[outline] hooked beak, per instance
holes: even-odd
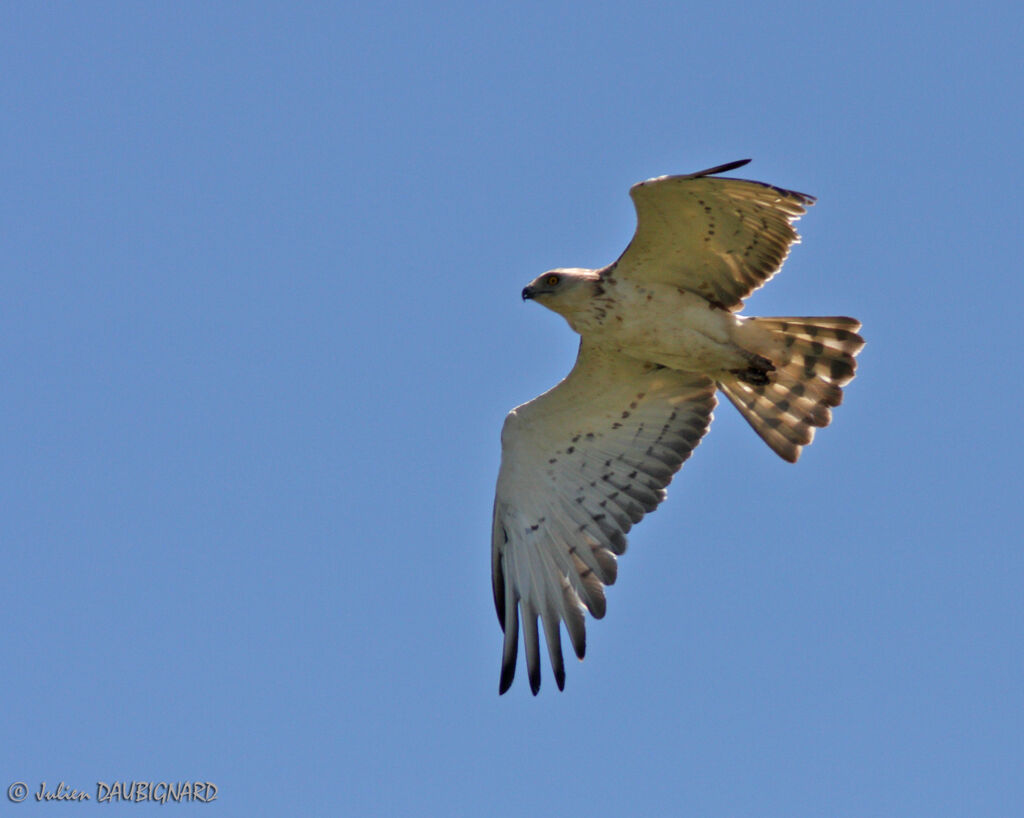
[[[529,300],[534,298],[534,291],[529,285],[522,290],[522,300]]]

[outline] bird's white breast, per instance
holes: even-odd
[[[712,373],[728,370],[744,364],[745,359],[732,340],[734,330],[742,319],[712,304],[701,296],[673,286],[659,283],[636,284],[630,281],[611,278],[601,282],[600,293],[594,296],[589,313],[579,321],[570,321],[575,329],[587,339],[616,347],[627,355],[684,371]]]

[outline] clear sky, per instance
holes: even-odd
[[[0,802],[2,815],[53,813],[33,793],[62,781],[92,796],[75,814],[98,813],[97,782],[206,780],[218,786],[216,803],[123,807],[134,815],[1016,816],[1024,814],[1024,633],[1020,410],[1024,400],[1020,351],[1024,14],[1019,3],[544,3],[7,3],[0,26],[0,516],[1,786],[25,782],[25,803]],[[862,318],[867,345],[845,403],[795,467],[774,456],[727,404],[669,491],[668,501],[634,530],[603,620],[590,623],[586,662],[569,662],[566,692],[557,692],[545,661],[542,693],[532,698],[522,671],[508,696],[497,697],[501,636],[490,596],[490,515],[504,413],[556,383],[572,366],[577,340],[559,317],[519,298],[522,285],[549,267],[606,265],[632,236],[631,183],[753,156],[741,175],[818,195],[784,272],[749,301],[749,315],[849,314]]]

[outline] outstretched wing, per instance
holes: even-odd
[[[630,191],[639,218],[635,235],[621,257],[604,274],[633,280],[664,283],[688,289],[727,309],[737,309],[744,298],[767,281],[780,269],[792,245],[800,240],[792,225],[816,199],[811,196],[757,182],[712,176],[747,164],[751,160],[742,160],[688,175],[659,177],[635,184]]]
[[[495,605],[505,635],[500,687],[503,694],[512,683],[516,666],[520,607],[528,673],[534,695],[540,687],[538,615],[543,623],[552,668],[560,690],[565,683],[559,623],[564,622],[575,653],[582,659],[585,649],[584,606],[597,619],[605,614],[604,586],[616,581],[616,556],[625,552],[628,529],[665,499],[665,488],[706,432],[715,402],[713,381],[704,376],[673,371],[583,342],[575,367],[561,384],[508,414],[502,433],[502,460],[495,501],[492,541],[492,576]]]

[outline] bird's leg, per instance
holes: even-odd
[[[729,370],[741,381],[756,386],[769,384],[769,373],[775,371],[775,366],[770,360],[760,355],[743,351],[749,362],[747,367]]]

